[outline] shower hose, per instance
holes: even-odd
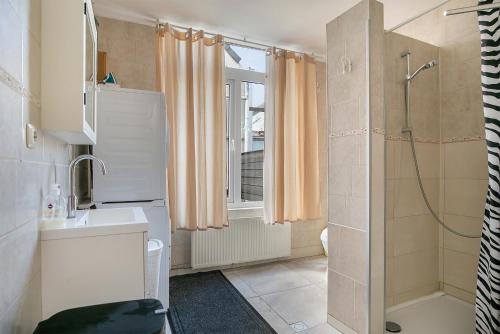
[[[421,178],[418,162],[416,155],[415,145],[414,142],[413,133],[411,129],[406,130],[409,134],[411,146],[412,154],[420,191],[426,205],[434,219],[444,228],[450,232],[461,237],[474,239],[475,238],[481,238],[481,235],[472,235],[466,234],[459,232],[448,226],[442,221],[432,208],[427,197]]]

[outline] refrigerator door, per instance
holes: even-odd
[[[143,210],[149,223],[148,239],[160,239],[163,243],[164,247],[162,253],[160,271],[159,294],[158,298],[163,304],[165,309],[168,309],[169,305],[169,299],[168,295],[169,287],[170,259],[171,254],[170,249],[170,226],[168,213],[168,209],[165,205],[165,201],[154,201],[150,202],[119,203],[107,204],[98,203],[97,208],[139,207],[143,208]]]
[[[93,177],[93,202],[120,202],[153,200],[166,198],[166,161],[167,157],[166,118],[163,94],[156,92],[111,88],[101,88],[98,97],[97,130],[98,136],[97,143],[93,149],[93,154],[105,162],[109,173],[103,176],[98,169],[94,170]]]

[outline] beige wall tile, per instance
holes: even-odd
[[[394,180],[388,179],[386,180],[385,189],[385,218],[386,220],[390,220],[394,218],[395,199],[395,187],[396,181]]]
[[[353,99],[342,101],[338,103],[332,105],[331,109],[330,128],[330,133],[337,133],[341,131],[348,131],[358,129],[364,126],[361,123],[362,117],[360,109],[360,102],[359,98],[353,98]]]
[[[98,33],[99,35],[98,44],[98,49],[107,53],[107,72],[113,72],[118,82],[122,87],[127,88],[147,90],[156,90],[156,58],[155,31],[153,27],[101,17],[98,17],[99,25]]]
[[[333,224],[329,224],[329,267],[337,272],[347,276],[363,284],[368,284],[367,280],[368,278],[368,260],[366,256],[367,252],[366,248],[368,244],[367,233],[365,232]]]
[[[347,326],[352,328],[354,326],[355,312],[355,283],[351,278],[341,275],[330,269],[328,272],[328,314],[332,316]]]
[[[477,257],[479,256],[480,242],[481,239],[470,239],[461,237],[445,230],[443,240],[443,247],[447,249],[469,254]],[[444,222],[450,227],[462,233],[474,235],[480,235],[482,230],[483,222],[483,218],[474,218],[462,216],[450,215],[444,215]]]
[[[443,288],[444,292],[469,303],[472,304],[476,303],[475,302],[475,291],[469,292],[463,290],[447,284],[444,284]]]
[[[387,258],[386,261],[386,298],[393,298],[395,293],[394,288],[394,283],[395,273],[394,275],[395,262],[394,258]]]
[[[417,178],[412,178],[410,179],[400,179],[395,182],[395,200],[394,217],[398,218],[403,217],[417,215],[427,214],[428,210],[422,197],[418,183]],[[434,210],[438,210],[439,206],[439,179],[423,179],[422,182],[428,198],[431,205]]]
[[[330,169],[331,171],[329,181],[329,195],[340,195],[349,196],[352,194],[353,176],[353,169],[352,164],[333,164]]]
[[[487,180],[461,179],[445,179],[445,205],[444,209],[446,214],[462,215],[464,216],[481,218],[484,213],[485,202],[487,190]]]
[[[368,303],[368,286],[360,284],[356,282],[354,289],[355,296],[354,297],[354,329],[359,333],[366,333],[367,329],[368,317],[367,307]],[[379,304],[383,304],[383,302]]]
[[[432,216],[428,215],[423,215],[419,216],[412,216],[399,218],[394,221],[394,256],[398,256],[421,251],[437,249],[438,245],[438,227]]]
[[[393,285],[395,294],[399,294],[425,286],[433,285],[438,283],[438,258],[437,256],[438,252],[437,248],[433,250],[428,250],[402,255],[395,258],[394,265],[394,276]]]
[[[402,292],[404,293],[395,294],[393,298],[394,305],[396,305],[409,301],[425,296],[429,295],[439,290],[439,285],[437,281],[433,283],[428,285],[423,285],[408,291]]]
[[[433,143],[423,143],[415,142],[415,148],[420,174],[422,178],[440,178],[440,173],[439,169],[440,165],[440,145]],[[397,159],[395,163],[395,177],[404,178],[415,178],[416,176],[415,166],[412,153],[410,142],[400,142],[396,149],[401,151],[394,153]]]
[[[386,259],[392,259],[395,255],[395,230],[396,232],[395,225],[394,227],[395,221],[393,219],[387,220],[386,218],[386,230],[385,243]]]
[[[479,257],[446,249],[444,251],[444,277],[446,284],[456,287],[471,293],[474,293],[476,286],[477,271],[473,270],[464,270],[464,268],[477,268],[478,258]]]
[[[487,154],[486,143],[482,140],[476,141],[450,143],[444,143],[444,156],[445,178],[488,179]]]

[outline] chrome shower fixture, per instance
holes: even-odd
[[[406,79],[409,81],[410,81],[418,75],[421,71],[429,69],[437,65],[438,63],[438,61],[436,60],[432,60],[428,62],[419,67],[414,73],[410,75],[408,72]]]
[[[412,156],[419,186],[422,197],[429,211],[438,224],[440,224],[443,228],[456,235],[467,238],[480,238],[482,235],[472,235],[460,232],[447,225],[443,220],[441,220],[430,204],[422,182],[415,147],[415,142],[413,134],[413,129],[411,125],[410,100],[411,94],[410,95],[411,82],[421,71],[429,69],[439,64],[436,60],[432,60],[422,65],[412,74],[410,74],[410,50],[401,53],[401,58],[406,58],[407,68],[407,73],[405,79],[405,100],[406,114],[405,126],[401,132],[409,135]]]
[[[434,59],[426,63],[419,67],[416,71],[411,74],[410,61],[411,51],[407,50],[401,53],[401,58],[406,58],[407,71],[405,78],[405,102],[406,107],[405,120],[405,126],[402,130],[403,134],[412,131],[411,123],[410,104],[410,88],[412,80],[422,71],[435,67],[438,63],[438,61]]]

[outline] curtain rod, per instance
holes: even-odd
[[[459,8],[447,10],[444,11],[444,16],[448,16],[461,14],[480,11],[485,10],[493,9],[497,9],[500,8],[500,2],[494,2],[494,3],[468,7]]]
[[[307,54],[307,52],[294,50],[274,45],[270,45],[262,43],[249,40],[245,38],[242,39],[221,34],[214,33],[203,30],[205,34],[212,35],[210,36],[221,35],[224,37],[224,44],[242,46],[259,50],[266,51],[270,48],[274,47],[301,54]],[[323,55],[318,55],[311,51],[310,55],[314,58],[323,61],[326,59]],[[178,29],[187,30],[191,28],[182,26],[174,24],[168,23],[172,27]],[[158,20],[154,20],[157,26],[168,24],[166,23],[162,23]],[[195,31],[199,31],[203,29],[196,29],[192,28]],[[149,19],[152,21],[154,19]]]

